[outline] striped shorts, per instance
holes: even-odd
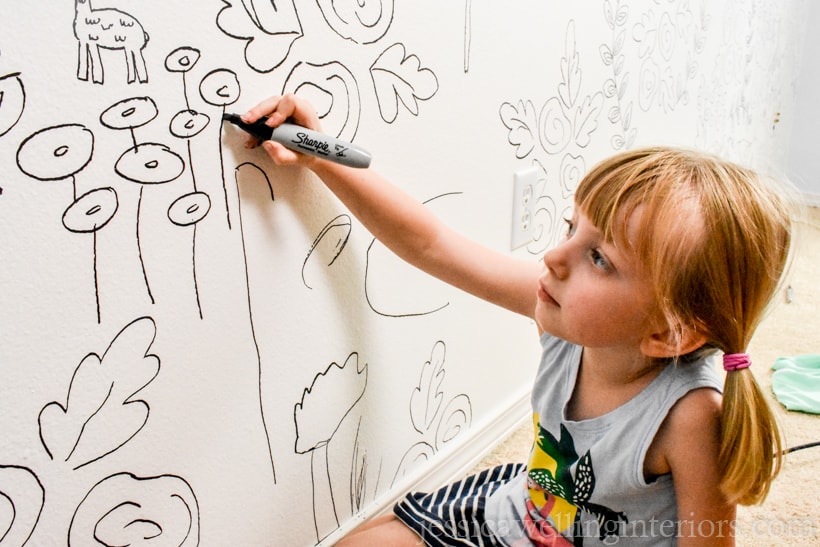
[[[484,518],[484,510],[486,499],[500,486],[527,468],[525,464],[504,464],[470,476],[430,493],[410,493],[396,504],[393,510],[397,517],[419,535],[427,545],[432,547],[451,546],[481,546],[492,547],[504,545],[493,534]]]

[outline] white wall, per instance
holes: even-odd
[[[787,140],[775,119],[792,120],[797,52],[806,1],[591,0],[582,4],[539,1],[289,2],[243,1],[95,0],[96,13],[80,19],[74,36],[75,7],[70,0],[51,2],[49,12],[32,2],[5,0],[0,25],[0,296],[0,545],[86,545],[94,533],[105,544],[120,545],[158,531],[172,545],[307,545],[332,542],[360,520],[386,507],[411,484],[434,485],[467,467],[504,431],[523,417],[538,350],[534,325],[429,279],[394,258],[308,173],[273,166],[260,151],[246,151],[239,132],[218,122],[223,111],[242,111],[268,95],[295,90],[312,98],[328,131],[370,149],[378,169],[470,236],[497,250],[509,252],[513,172],[536,165],[539,175],[530,209],[536,239],[515,253],[534,260],[557,239],[576,182],[595,162],[619,149],[659,143],[702,147],[760,167],[782,169]],[[120,40],[96,53],[118,27]],[[136,60],[129,81],[126,59]]]
[[[793,110],[792,133],[790,137],[786,168],[786,172],[794,183],[806,196],[807,201],[814,204],[820,204],[820,155],[818,149],[816,134],[817,127],[820,126],[820,111],[817,107],[817,98],[820,93],[820,63],[818,63],[817,54],[820,49],[820,38],[814,32],[803,32],[804,42],[798,69],[799,75],[796,84],[796,100]],[[820,6],[812,1],[805,11],[805,28],[815,28],[820,21]]]

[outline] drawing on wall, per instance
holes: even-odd
[[[192,191],[177,198],[168,208],[168,218],[174,224],[181,227],[191,227],[192,253],[192,274],[195,297],[200,320],[204,318],[197,279],[197,267],[196,256],[198,223],[206,217],[211,207],[210,195],[198,190],[194,166],[191,141],[208,126],[210,119],[206,114],[191,110],[186,77],[187,72],[195,66],[200,57],[199,50],[188,47],[180,47],[173,51],[166,57],[165,66],[168,71],[180,73],[182,78],[185,108],[177,113],[170,122],[169,129],[172,135],[185,141],[187,150],[188,162],[192,186]]]
[[[39,521],[43,507],[45,495],[43,485],[31,469],[23,466],[9,465],[0,465],[0,545],[21,546],[27,543]]]
[[[232,0],[231,2],[225,1],[225,5],[218,14],[216,20],[217,27],[228,36],[246,42],[244,53],[247,66],[260,73],[270,72],[281,65],[287,57],[295,41],[303,36],[302,27],[293,0],[273,2],[266,0],[243,0],[239,2]]]
[[[614,150],[630,149],[637,135],[637,129],[632,126],[632,116],[633,102],[625,98],[629,82],[629,71],[625,69],[625,61],[626,57],[623,51],[626,42],[629,7],[620,0],[604,0],[604,15],[608,26],[612,32],[611,42],[601,44],[600,51],[602,61],[612,72],[612,78],[608,78],[603,85],[603,93],[606,98],[616,103],[609,111],[607,116],[611,124],[617,127],[618,132],[611,137],[611,145]]]
[[[416,432],[423,438],[411,446],[403,456],[395,475],[392,484],[396,483],[415,467],[429,460],[447,444],[470,427],[472,420],[472,405],[468,395],[461,393],[447,399],[443,390],[445,377],[446,343],[438,339],[433,345],[429,360],[422,365],[418,383],[413,389],[410,399],[410,419]]]
[[[632,31],[633,38],[638,46],[638,56],[641,63],[638,86],[639,92],[638,99],[640,108],[647,113],[655,104],[665,112],[673,110],[680,104],[687,104],[689,100],[689,81],[697,77],[698,67],[697,57],[703,51],[706,35],[705,28],[698,28],[689,1],[678,0],[644,11],[641,15],[641,20],[634,25]]]
[[[323,16],[328,25],[341,37],[359,44],[369,44],[377,41],[385,35],[392,24],[394,12],[394,0],[317,0]]]
[[[362,106],[359,85],[353,73],[341,63],[335,61],[326,63],[317,64],[300,61],[294,65],[287,77],[283,89],[283,94],[292,93],[300,95],[310,101],[316,109],[322,124],[323,131],[344,140],[352,142],[358,130]]]
[[[315,376],[310,387],[304,389],[301,400],[294,407],[294,420],[297,436],[294,451],[299,454],[310,453],[314,524],[318,542],[322,540],[339,527],[339,518],[333,492],[329,462],[328,447],[334,435],[364,394],[367,384],[367,364],[360,360],[358,353],[352,352],[342,366],[334,362],[326,369]],[[355,476],[355,469],[351,476]]]
[[[107,298],[131,278],[128,294],[157,311],[131,321],[114,336],[103,353],[92,352],[73,365],[69,384],[37,404],[35,411],[43,460],[52,468],[45,477],[73,474],[91,479],[67,529],[68,545],[99,544],[118,545],[147,541],[181,545],[199,544],[199,505],[190,484],[182,476],[149,468],[107,470],[95,478],[93,473],[137,449],[133,440],[155,422],[160,404],[147,395],[159,393],[160,359],[151,352],[170,298],[178,296],[198,314],[199,322],[209,318],[208,293],[200,285],[198,268],[212,220],[221,222],[223,200],[228,230],[238,224],[243,264],[247,309],[257,368],[258,407],[266,439],[274,485],[277,479],[273,455],[275,442],[262,396],[263,385],[271,398],[272,363],[264,363],[257,339],[247,245],[241,214],[248,211],[239,187],[267,188],[274,202],[273,184],[264,169],[250,162],[229,166],[223,156],[222,125],[214,122],[240,97],[239,76],[228,68],[202,69],[203,52],[191,46],[171,47],[164,57],[164,90],[155,89],[162,69],[154,65],[142,23],[121,9],[92,7],[91,0],[75,0],[74,25],[78,51],[77,79],[101,85],[80,87],[91,90],[88,100],[99,119],[75,123],[46,124],[19,143],[16,158],[19,171],[37,181],[55,182],[70,195],[61,221],[68,232],[89,235],[97,327],[111,320],[115,298]],[[369,50],[370,57],[309,62],[294,58],[282,89],[308,96],[318,109],[325,128],[348,141],[356,137],[364,108],[377,109],[382,121],[391,125],[405,112],[419,117],[423,103],[438,93],[438,76],[401,42],[378,43],[387,37],[395,15],[393,0],[347,2],[324,0],[317,2],[326,26],[342,39]],[[310,455],[315,534],[319,541],[338,528],[348,496],[352,512],[362,510],[369,495],[375,495],[382,470],[372,448],[364,445],[353,415],[367,387],[367,364],[353,351],[342,366],[335,363],[317,375],[294,408],[297,454]],[[241,21],[247,26],[246,61],[257,73],[281,66],[303,30],[294,3],[247,0],[223,7],[216,19],[222,29]],[[60,489],[24,467],[0,466],[0,543],[33,536],[47,493],[61,504]],[[345,250],[351,233],[351,216],[340,213],[319,232],[304,256],[301,275],[308,291]],[[22,117],[27,97],[19,71],[0,77],[0,138],[10,132]],[[467,395],[453,397],[426,435],[436,450],[472,418]],[[153,242],[167,233],[182,245],[181,261],[174,263],[193,292],[167,290],[177,279],[168,262],[157,268],[159,251]],[[331,483],[328,451],[335,434],[337,445],[352,443],[348,493],[343,480]],[[217,155],[221,174],[206,169],[200,146]],[[118,261],[98,252],[98,232],[104,227],[105,249],[116,248]],[[136,92],[116,92],[116,85],[147,84],[149,71],[153,81]],[[411,313],[426,314],[449,305],[446,301]],[[53,521],[41,524],[38,534],[53,534]],[[122,82],[110,75],[117,68],[127,75]],[[336,433],[344,423],[355,439]],[[190,77],[200,75],[198,99]],[[227,170],[234,167],[235,197]],[[91,180],[89,165],[104,173]],[[163,330],[163,341],[173,340],[174,332]],[[124,6],[124,0],[109,0],[106,4]],[[217,198],[220,175],[223,198]],[[142,16],[147,28],[158,28]],[[117,302],[116,313],[128,312]],[[218,237],[228,237],[223,224]]]
[[[92,268],[97,324],[101,322],[99,283],[97,249],[97,231],[106,225],[114,216],[118,208],[118,198],[114,188],[104,187],[91,190],[78,197],[76,175],[85,168],[92,159],[94,148],[94,134],[82,124],[65,124],[41,129],[23,140],[18,149],[16,157],[18,168],[27,175],[40,181],[57,181],[70,180],[72,184],[72,201],[63,214],[63,224],[66,229],[75,233],[92,233]]]
[[[379,241],[374,237],[368,247],[365,263],[365,277],[364,284],[366,301],[371,310],[380,316],[389,317],[415,317],[433,314],[449,306],[449,301],[441,301],[439,295],[423,290],[411,293],[403,289],[409,286],[422,287],[429,282],[430,276],[400,260]],[[439,204],[442,199],[461,195],[461,192],[450,192],[433,197],[423,202],[426,206],[432,203]],[[404,270],[402,276],[383,275],[379,272],[390,269],[390,262]]]
[[[321,231],[312,244],[301,270],[303,283],[308,289],[312,289],[312,285],[307,280],[310,276],[308,272],[321,266],[331,267],[344,249],[350,236],[352,223],[349,214],[340,214],[328,223]]]
[[[350,504],[353,515],[363,511],[367,500],[365,495],[368,491],[368,477],[370,473],[370,465],[371,461],[368,457],[368,451],[360,444],[359,436],[362,420],[360,417],[354,441],[349,488],[350,488]],[[375,486],[372,486],[372,492],[379,493],[379,484],[382,472],[382,462],[380,462],[376,472]]]
[[[150,408],[146,401],[136,397],[159,375],[160,359],[149,352],[156,336],[155,322],[149,317],[140,317],[127,325],[117,334],[101,357],[90,352],[77,367],[70,382],[65,403],[55,401],[44,406],[38,417],[41,443],[52,462],[69,464],[61,472],[72,472],[94,463],[120,449],[137,435],[149,420]],[[123,472],[100,479],[84,497],[75,511],[68,532],[68,545],[124,545],[136,541],[158,541],[172,545],[199,545],[199,507],[192,488],[183,478],[173,475],[140,478],[131,473]],[[39,523],[46,497],[46,489],[35,473],[25,466],[0,465],[0,544],[25,546]]]
[[[566,200],[573,194],[578,183],[587,171],[583,152],[589,145],[598,127],[598,119],[604,104],[604,94],[600,91],[586,95],[582,94],[583,82],[580,58],[577,49],[574,20],[570,20],[566,28],[564,56],[560,60],[561,81],[558,86],[558,94],[548,99],[538,112],[531,100],[519,100],[517,104],[503,103],[499,110],[501,121],[508,130],[508,142],[515,147],[516,158],[530,159],[540,172],[533,214],[534,238],[526,247],[531,254],[541,254],[554,243],[560,233],[559,229],[563,212],[557,211],[555,201],[549,196],[558,193]],[[556,171],[545,167],[549,161],[544,155],[559,157],[558,181],[549,180],[548,174]]]
[[[171,545],[181,547],[196,547],[200,541],[199,518],[199,504],[191,487],[183,478],[173,475],[163,475],[152,477],[139,477],[131,473],[123,472],[102,479],[87,493],[77,508],[71,520],[68,536],[68,545],[78,547],[91,544],[109,546],[145,544]]]
[[[149,38],[139,21],[128,13],[112,8],[93,9],[90,0],[75,0],[74,34],[79,47],[77,78],[86,82],[90,76],[94,84],[104,84],[104,70],[102,60],[102,50],[122,50],[125,56],[128,83],[148,83],[148,76],[143,51]]]
[[[370,70],[382,119],[388,123],[393,123],[399,114],[399,102],[415,117],[419,114],[418,101],[423,101],[432,98],[438,90],[438,81],[434,71],[421,66],[420,59],[415,55],[408,55],[404,45],[400,43],[396,43],[384,50],[371,66]]]
[[[465,0],[464,38],[464,72],[465,74],[469,72],[471,50],[472,30],[472,0]]]
[[[136,137],[135,129],[145,126],[158,116],[158,109],[154,100],[149,97],[135,97],[119,101],[104,110],[100,117],[100,123],[107,128],[115,130],[129,130],[134,145],[121,154],[114,167],[115,172],[125,179],[139,184],[139,195],[137,203],[136,224],[136,244],[145,287],[152,304],[156,303],[152,292],[141,243],[142,215],[142,205],[146,186],[168,183],[176,179],[183,173],[185,166],[184,160],[165,144],[148,142],[139,143]]]
[[[221,108],[218,119],[221,120],[227,106],[236,102],[241,93],[239,82],[235,72],[227,69],[215,69],[207,74],[200,82],[199,90],[201,98],[210,105]],[[218,146],[220,163],[223,167],[222,174],[222,187],[225,201],[226,217],[228,228],[232,228],[230,216],[230,207],[224,171],[224,160],[222,150],[222,146]]]
[[[22,116],[25,106],[25,89],[19,72],[16,72],[0,76],[0,138],[7,133],[15,126]]]
[[[43,407],[38,418],[41,442],[51,460],[66,461],[75,471],[119,449],[136,436],[148,421],[150,407],[147,402],[135,397],[159,375],[160,361],[156,355],[148,353],[156,335],[156,326],[150,317],[142,317],[132,322],[120,331],[103,354],[89,353],[76,368],[69,385],[65,402],[52,402]]]
[[[273,189],[269,179],[264,170],[252,163],[247,162],[236,166],[234,173],[235,182],[237,187],[239,223],[245,287],[247,296],[247,304],[250,332],[255,352],[257,371],[257,393],[260,416],[268,450],[268,456],[271,467],[273,484],[277,482],[270,432],[265,414],[262,391],[263,387],[263,364],[254,322],[248,262],[248,256],[242,219],[242,207],[240,187],[246,185],[254,188],[267,187],[270,191],[270,201],[275,201]]]

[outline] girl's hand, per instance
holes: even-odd
[[[286,121],[310,129],[321,132],[321,127],[318,116],[314,108],[308,101],[293,94],[289,94],[282,96],[273,96],[257,104],[240,117],[247,123],[252,123],[264,116],[268,117],[266,124],[271,127],[276,127]],[[318,159],[310,156],[292,151],[273,141],[267,141],[260,143],[276,164],[281,165],[292,165],[296,164],[309,166]],[[250,136],[245,147],[252,148],[260,144],[256,137]]]

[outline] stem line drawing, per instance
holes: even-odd
[[[264,409],[262,395],[263,375],[261,354],[253,318],[253,306],[251,297],[250,280],[248,264],[248,260],[242,216],[241,192],[237,191],[239,198],[238,209],[240,237],[242,245],[243,264],[251,335],[257,360],[258,386],[258,401],[262,425],[264,430],[274,485],[277,480],[270,435]],[[238,191],[241,179],[261,176],[270,190],[271,201],[275,200],[272,186],[266,173],[256,165],[250,162],[241,164],[235,168],[235,179]],[[251,181],[258,185],[259,181]]]

